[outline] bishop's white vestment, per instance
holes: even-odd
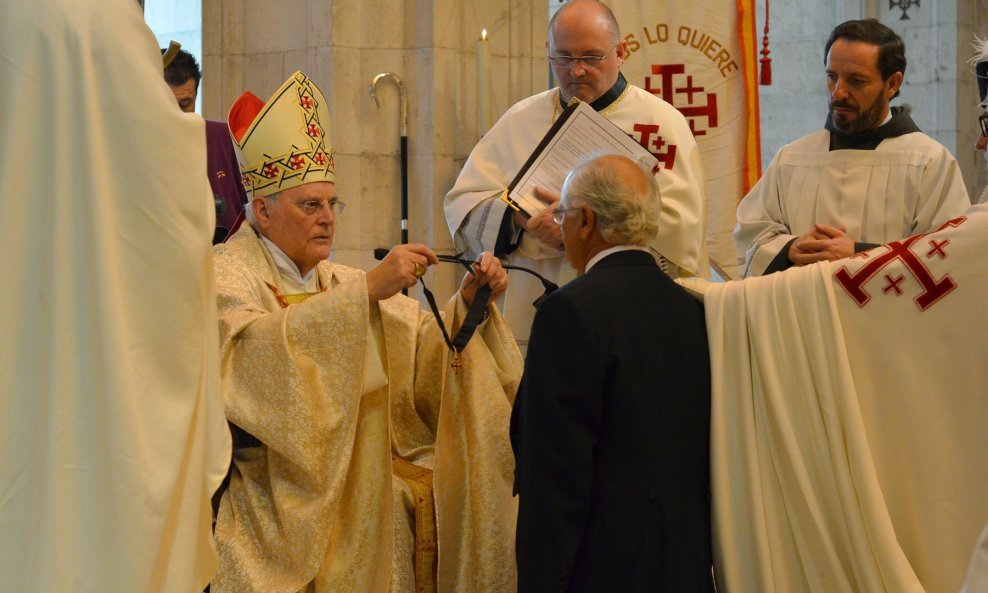
[[[709,274],[705,238],[706,205],[700,154],[687,122],[675,108],[651,93],[628,83],[622,93],[600,111],[602,115],[637,140],[659,160],[659,169],[655,174],[661,191],[662,203],[658,235],[652,247],[673,264],[690,274],[705,277]],[[507,204],[499,198],[562,111],[557,90],[553,89],[523,100],[511,107],[476,145],[444,203],[446,218],[457,248],[473,256],[485,250],[494,252]],[[511,281],[504,298],[504,315],[520,345],[526,346],[535,310],[532,304],[545,290],[539,280],[527,274],[511,272]],[[561,285],[576,276],[561,251],[550,247],[523,232],[517,249],[508,256],[506,262],[531,268]]]
[[[452,370],[449,352],[432,315],[421,311],[418,302],[400,294],[376,304],[369,302],[364,272],[324,261],[315,268],[322,292],[294,304],[270,253],[246,224],[228,243],[216,247],[223,384],[228,420],[255,441],[235,450],[231,482],[221,501],[216,530],[220,567],[213,591],[281,593],[347,591],[370,593],[414,590],[415,583],[434,578],[440,593],[514,591],[514,534],[516,503],[511,494],[514,464],[508,438],[510,410],[521,372],[521,357],[500,314],[490,305],[491,318],[481,326],[461,354],[462,371]],[[410,582],[409,556],[417,547],[434,556],[438,539],[438,568]],[[393,476],[408,478],[418,489],[414,503],[416,542],[409,546],[409,518],[401,504],[403,487]],[[446,309],[446,323],[456,332],[465,315],[465,305],[457,295]],[[429,527],[436,533],[430,538],[421,535]]]

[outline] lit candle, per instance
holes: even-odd
[[[489,96],[491,90],[487,88],[490,83],[490,56],[486,29],[483,29],[477,45],[478,75],[478,135],[483,136],[490,128],[492,124],[492,107]]]

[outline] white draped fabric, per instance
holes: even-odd
[[[207,179],[204,123],[198,116],[181,113],[162,77],[160,51],[134,0],[41,0],[3,3],[0,14],[0,232],[2,290],[0,298],[0,592],[200,592],[216,568],[211,536],[210,496],[227,471],[229,440],[219,389],[217,325],[210,246],[214,222],[212,196]]]
[[[705,298],[714,377],[713,388],[712,445],[716,552],[720,582],[729,593],[836,592],[955,593],[963,582],[972,546],[988,517],[988,399],[988,324],[978,312],[988,294],[984,255],[988,234],[988,207],[978,206],[937,232],[874,249],[866,255],[723,285],[708,285]]]

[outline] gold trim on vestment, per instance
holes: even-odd
[[[436,593],[437,555],[437,541],[434,500],[433,495],[433,471],[413,464],[393,454],[392,459],[393,473],[409,487],[414,497],[415,509],[415,554],[414,565],[416,593]]]

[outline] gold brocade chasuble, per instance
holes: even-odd
[[[514,531],[516,508],[511,492],[513,460],[507,436],[510,410],[521,371],[521,356],[497,311],[463,351],[464,373],[454,376],[449,369],[448,352],[432,315],[420,311],[418,301],[399,295],[374,305],[369,302],[363,272],[322,261],[317,268],[321,285],[329,290],[284,309],[268,285],[279,286],[278,272],[251,228],[245,227],[225,245],[216,247],[216,261],[224,392],[228,419],[264,444],[236,450],[230,485],[222,500],[215,530],[221,570],[213,584],[215,591],[297,592],[301,590],[379,592],[410,590],[411,577],[393,554],[396,544],[402,552],[402,522],[410,521],[402,504],[404,487],[393,479],[392,456],[433,472],[435,509],[440,550],[436,580],[439,592],[514,591]],[[384,384],[369,371],[376,337],[383,355]],[[467,309],[457,297],[446,306],[445,317],[458,327]]]
[[[410,541],[410,534],[395,533],[395,548],[396,568],[393,577],[402,583],[393,585],[390,590],[397,591],[412,585],[409,575],[398,569],[398,565],[406,565],[401,560],[413,559],[414,593],[436,593],[436,565],[438,549],[436,538],[436,528],[432,470],[418,466],[393,454],[391,459],[393,476],[402,481],[401,485],[395,484],[395,516],[396,528],[401,532],[402,513],[407,511],[414,519],[414,541]],[[276,286],[268,285],[283,308],[301,303],[324,291],[284,294]],[[378,349],[383,340],[380,323],[375,323],[371,329],[375,335],[377,348],[367,348],[369,362],[380,352],[371,352]],[[368,365],[374,367],[373,371],[383,372],[379,365]],[[320,284],[317,275],[314,284]],[[458,363],[454,362],[453,367],[455,372]],[[287,281],[282,274],[282,280]]]

